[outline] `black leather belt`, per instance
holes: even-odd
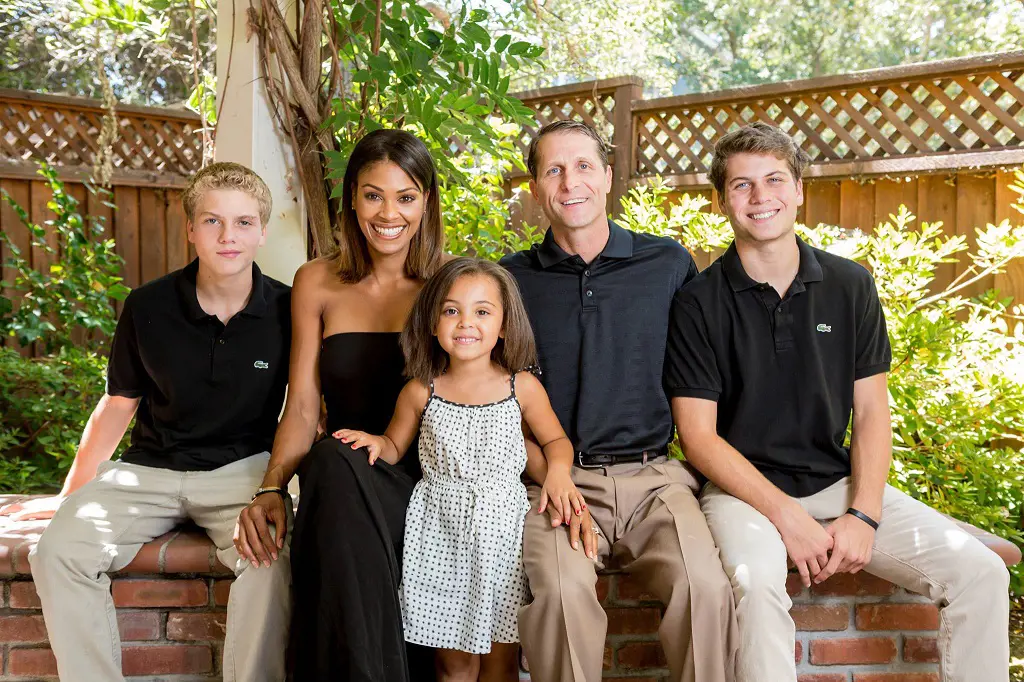
[[[653,459],[667,455],[667,446],[661,448],[643,451],[638,453],[612,455],[608,454],[592,454],[580,452],[576,452],[575,465],[584,468],[600,468],[620,464],[640,462],[644,464]]]

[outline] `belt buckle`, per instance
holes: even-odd
[[[605,468],[605,465],[599,464],[585,464],[583,460],[584,453],[581,451],[576,452],[576,463],[580,468],[589,469]]]

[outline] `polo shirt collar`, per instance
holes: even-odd
[[[633,243],[632,236],[627,230],[617,225],[613,220],[608,220],[609,228],[609,238],[598,258],[625,259],[631,257],[633,253]],[[542,268],[546,269],[573,257],[564,251],[555,241],[551,228],[549,227],[542,242],[537,248],[538,261]]]
[[[213,317],[202,309],[198,301],[196,285],[200,259],[196,258],[179,272],[176,282],[176,288],[181,302],[189,318],[197,322]],[[238,313],[253,317],[262,317],[266,312],[268,307],[264,288],[263,275],[255,261],[252,265],[253,284],[248,304]]]
[[[733,290],[737,292],[760,286],[759,282],[750,277],[743,268],[734,241],[728,248],[722,258],[725,274]],[[795,236],[799,253],[799,265],[796,279],[804,283],[822,281],[822,269],[812,247],[799,238]]]

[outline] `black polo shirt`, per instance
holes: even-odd
[[[124,462],[179,471],[211,470],[271,448],[287,384],[290,337],[290,287],[262,274],[253,263],[253,289],[248,305],[225,324],[199,307],[196,290],[197,259],[191,265],[137,288],[127,298],[115,332],[108,366],[107,394],[141,399],[128,448],[120,458]]]
[[[577,451],[593,454],[624,455],[664,447],[674,435],[670,407],[661,381],[672,296],[697,273],[690,254],[674,240],[628,231],[609,221],[610,235],[604,249],[589,266],[578,256],[566,254],[556,243],[549,228],[543,242],[500,261],[517,279],[535,334],[542,373],[541,378],[555,412]]]
[[[851,473],[850,456],[844,441],[852,413],[854,381],[890,370],[891,351],[882,310],[871,274],[858,263],[811,247],[798,239],[800,270],[783,299],[770,285],[753,281],[744,270],[734,244],[674,298],[666,366],[666,389],[671,396],[696,397],[718,402],[717,433],[755,465],[769,480],[789,495],[800,497],[814,494]]]

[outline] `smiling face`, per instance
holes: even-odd
[[[266,227],[261,223],[259,202],[252,196],[240,190],[228,189],[208,189],[200,196],[195,207],[194,220],[187,224],[188,239],[195,247],[198,258],[206,271],[218,277],[229,277],[249,270],[258,249],[266,241]]]
[[[537,175],[530,183],[531,192],[555,230],[579,230],[606,223],[606,199],[612,183],[612,169],[602,164],[596,141],[579,132],[555,132],[543,136],[537,143]]]
[[[359,227],[371,252],[376,252],[383,255],[407,254],[410,242],[420,228],[426,204],[427,195],[408,174],[393,162],[383,161],[369,165],[359,172],[353,194],[353,207]]]
[[[491,352],[503,334],[503,312],[501,290],[494,278],[480,274],[460,276],[452,286],[442,304],[435,332],[439,343],[453,361],[469,362],[484,356],[490,357]]]
[[[791,170],[786,161],[769,154],[739,153],[729,157],[726,164],[725,191],[722,203],[738,240],[750,243],[766,243],[789,237],[793,234],[798,208],[803,202],[802,180],[794,180]]]

